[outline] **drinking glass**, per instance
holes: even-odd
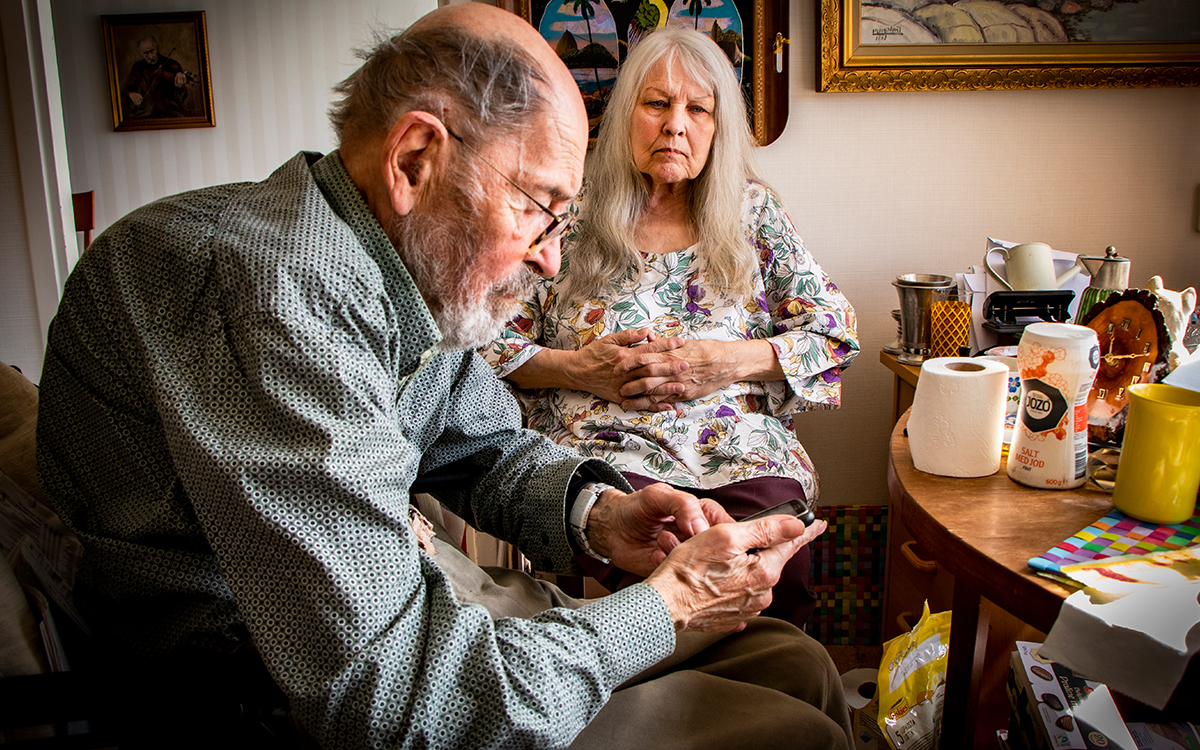
[[[970,342],[972,299],[972,291],[952,287],[933,290],[931,309],[931,357],[970,356]]]

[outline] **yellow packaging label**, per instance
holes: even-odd
[[[926,601],[921,619],[911,631],[886,642],[880,667],[878,685],[879,707],[878,724],[894,750],[931,750],[937,746],[944,695],[951,615],[949,611],[931,615]]]

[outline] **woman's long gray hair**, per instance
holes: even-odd
[[[697,232],[709,281],[717,290],[741,298],[753,293],[759,263],[742,221],[742,200],[747,179],[760,180],[743,96],[728,58],[708,35],[688,29],[659,29],[642,40],[622,65],[619,78],[609,101],[594,151],[587,157],[585,165],[586,196],[579,229],[569,251],[569,273],[563,289],[564,302],[577,302],[597,295],[628,274],[639,280],[642,261],[633,235],[648,198],[648,182],[634,164],[631,137],[631,117],[649,72],[660,60],[680,62],[688,77],[713,89],[715,130],[707,162],[692,184],[687,217]]]

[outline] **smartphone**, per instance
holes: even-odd
[[[790,515],[799,519],[807,526],[816,521],[816,515],[806,499],[802,497],[798,497],[739,520],[743,522],[750,521],[773,515]]]

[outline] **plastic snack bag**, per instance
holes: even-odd
[[[951,616],[949,611],[931,615],[926,601],[921,619],[911,631],[886,642],[880,667],[878,686],[879,705],[878,724],[895,750],[931,750],[938,746],[944,696]]]

